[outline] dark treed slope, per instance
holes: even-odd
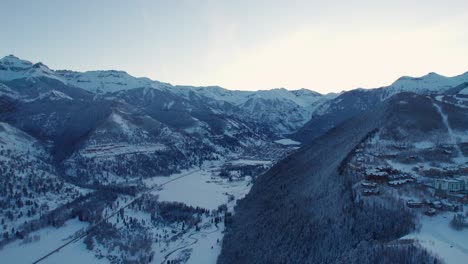
[[[424,251],[413,245],[401,246],[388,246],[387,243],[404,235],[416,228],[415,217],[398,200],[389,200],[384,203],[366,203],[353,192],[352,186],[356,181],[357,175],[351,175],[346,172],[346,158],[360,142],[365,140],[377,131],[388,138],[397,139],[407,133],[418,137],[419,133],[430,134],[445,131],[440,117],[433,106],[431,98],[412,94],[399,94],[386,101],[378,107],[367,113],[346,121],[280,162],[259,178],[247,197],[238,204],[231,228],[224,239],[223,248],[217,263],[428,263],[434,259]]]

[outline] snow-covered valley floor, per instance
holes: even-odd
[[[444,213],[431,217],[421,216],[421,227],[420,231],[407,235],[401,239],[416,239],[424,248],[438,256],[447,264],[466,264],[468,257],[468,229],[465,229],[458,231],[454,229],[450,226],[450,221],[453,216],[453,213]]]
[[[155,178],[149,179],[146,183],[150,186],[168,181],[172,179],[178,179],[164,185],[162,189],[153,190],[153,193],[159,195],[159,200],[164,201],[177,202],[181,202],[194,207],[198,206],[211,210],[215,210],[221,205],[225,204],[232,213],[238,199],[242,199],[250,190],[251,186],[251,177],[246,177],[245,179],[237,181],[230,181],[215,176],[215,172],[219,167],[215,165],[207,167],[188,171],[173,175],[168,178]],[[208,219],[203,219],[200,231],[191,230],[175,243],[168,245],[159,246],[155,244],[153,247],[156,253],[153,263],[163,263],[174,258],[179,258],[186,252],[190,252],[190,257],[186,263],[191,263],[195,264],[200,263],[216,263],[217,256],[219,255],[223,236],[224,224],[220,223],[216,226],[209,222]],[[231,162],[238,164],[249,164],[268,163],[267,161],[247,160],[238,160]]]
[[[216,163],[196,168],[166,177],[157,177],[145,180],[145,185],[156,188],[152,189],[151,194],[158,195],[161,202],[180,202],[190,206],[205,208],[212,212],[222,205],[226,205],[229,212],[233,212],[237,200],[243,198],[249,191],[252,184],[250,175],[234,180],[219,177],[218,171],[226,163]],[[186,263],[215,263],[221,249],[223,234],[225,227],[222,221],[215,225],[208,216],[202,218],[197,231],[194,227],[185,231],[174,241],[154,242],[152,248],[155,253],[151,263],[164,263],[168,260],[181,259],[186,256]],[[36,234],[40,236],[39,240],[24,244],[20,241],[16,241],[0,249],[0,263],[31,263],[57,248],[71,239],[74,234],[88,227],[88,223],[74,219],[66,222],[66,224],[58,229],[50,227],[42,229],[30,235],[32,239]],[[87,251],[83,238],[68,245],[45,259],[40,263],[111,263],[106,257],[98,259],[92,251]],[[263,164],[267,165],[272,162],[246,159],[230,161],[234,164]],[[137,218],[150,217],[129,209],[125,211],[127,216]],[[155,233],[163,233],[174,227],[168,229],[154,230]],[[115,219],[109,219],[113,223]]]
[[[234,181],[230,182],[226,179],[222,179],[214,175],[217,166],[191,170],[176,174],[169,177],[159,177],[148,179],[145,183],[150,186],[167,182],[173,179],[178,179],[164,185],[163,188],[154,190],[153,193],[159,195],[159,200],[164,201],[181,202],[194,207],[199,206],[211,210],[218,208],[218,206],[228,203],[228,195],[233,195],[236,200],[244,197],[250,189],[250,177],[240,181]],[[259,161],[245,160],[238,160],[249,164],[254,163]],[[179,176],[185,176],[178,180]]]
[[[25,244],[21,241],[16,241],[6,246],[0,250],[0,263],[13,264],[32,263],[41,257],[55,249],[64,243],[70,240],[75,233],[85,229],[88,225],[87,223],[81,222],[76,219],[65,222],[65,225],[59,228],[48,227],[38,231],[30,235],[32,237],[37,237],[40,239]],[[70,264],[93,263],[108,263],[107,259],[96,259],[92,252],[88,251],[83,243],[80,240],[63,248],[58,253],[51,255],[41,263],[56,264],[66,263]]]

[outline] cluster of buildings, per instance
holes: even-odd
[[[462,177],[448,178],[443,178],[434,180],[433,185],[437,195],[446,197],[457,198],[461,198],[468,194],[468,176],[460,176]]]
[[[438,191],[446,193],[464,193],[468,192],[468,176],[461,176],[463,177],[435,179],[434,184],[434,188]]]

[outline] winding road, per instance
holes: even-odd
[[[167,254],[166,253],[164,260],[160,263],[162,264],[166,263],[168,259],[172,254],[195,244],[198,242],[198,239],[193,237],[195,235],[208,235],[219,231],[219,227],[217,226],[216,225],[216,229],[212,231],[208,232],[203,232],[193,233],[188,236],[189,239],[192,239],[192,242],[183,246],[174,249]]]

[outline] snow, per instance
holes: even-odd
[[[152,194],[159,195],[159,201],[170,201],[181,202],[191,206],[197,207],[197,206],[211,210],[216,209],[223,204],[227,204],[228,211],[234,213],[234,208],[238,199],[243,198],[250,191],[251,185],[251,177],[246,177],[242,180],[230,182],[224,179],[217,177],[217,170],[223,165],[222,162],[214,164],[206,164],[200,168],[185,171],[181,173],[172,175],[169,177],[158,177],[144,180],[145,184],[150,187],[164,184],[159,188],[155,188]],[[193,229],[189,231],[173,243],[160,245],[154,244],[153,247],[156,251],[154,263],[161,263],[167,260],[179,259],[185,252],[190,251],[190,256],[187,263],[216,263],[216,261],[221,249],[224,226],[222,222],[216,227],[214,224],[210,223],[208,218],[203,217],[200,231]],[[266,161],[250,160],[235,160],[240,164],[248,164],[251,162],[259,162],[266,165]],[[228,196],[232,196],[235,199],[228,201]]]
[[[419,77],[411,77],[405,76],[400,78],[388,87],[392,94],[399,92],[407,92],[424,93],[422,92],[440,93],[468,81],[468,72],[464,74],[452,77],[448,77],[437,74],[432,72],[426,75]]]
[[[388,185],[392,185],[396,186],[404,184],[410,182],[415,181],[412,179],[406,178],[404,179],[392,180],[388,182],[390,184]]]
[[[433,142],[423,141],[422,142],[418,142],[414,143],[414,147],[417,149],[429,149],[434,147],[436,145]]]
[[[244,105],[247,101],[252,100],[281,101],[288,101],[302,107],[309,107],[323,96],[315,92],[305,89],[290,91],[284,88],[277,88],[269,90],[250,91],[228,90],[217,86],[205,87],[175,86],[173,91],[180,95],[187,97],[190,96],[189,90],[198,94],[218,101],[222,101],[230,103],[234,105],[240,106]]]
[[[216,228],[212,231],[203,230],[203,232],[196,233],[192,237],[198,240],[192,247],[192,252],[187,264],[192,264],[206,263],[204,264],[212,263],[216,263],[218,257],[221,251],[221,243],[223,236],[223,232],[222,234],[221,228]],[[217,242],[219,239],[219,243]]]
[[[0,59],[0,66],[4,67],[6,69],[4,70],[0,70],[0,80],[5,80],[7,81],[25,77],[24,76],[24,71],[28,69],[34,65],[30,62],[25,60],[22,60],[12,55],[10,55]]]
[[[152,193],[159,195],[159,201],[166,201],[181,202],[194,207],[198,206],[210,210],[217,209],[220,205],[228,203],[228,194],[241,194],[250,189],[250,181],[248,180],[228,182],[227,180],[217,178],[213,176],[213,172],[209,169],[198,170],[194,170],[186,171],[179,174],[175,174],[168,177],[159,177],[147,180],[146,183],[152,186],[155,184],[159,184],[173,180],[175,180],[164,185],[161,190],[156,190]]]
[[[51,91],[43,93],[40,94],[37,98],[25,100],[25,101],[29,102],[39,100],[48,99],[52,101],[65,100],[72,100],[74,99],[64,93],[56,90],[51,90]]]
[[[23,153],[30,151],[37,154],[43,152],[42,149],[36,148],[37,142],[35,139],[24,132],[6,123],[0,122],[0,144],[3,148],[11,150],[16,152]]]
[[[436,96],[435,99],[440,102],[453,105],[454,106],[461,108],[468,108],[468,97],[467,99],[465,95],[468,94],[468,88],[466,88],[460,92],[459,91],[459,95],[452,95]]]
[[[109,118],[112,122],[116,124],[122,131],[122,132],[127,135],[131,135],[139,128],[133,124],[125,119],[121,114],[114,112],[113,111]]]
[[[449,136],[457,152],[458,156],[458,158],[463,159],[464,157],[462,152],[459,146],[458,145],[458,140],[453,131],[448,121],[448,119],[447,115],[443,112],[441,107],[436,103],[433,103],[434,107],[436,108],[440,115],[445,126],[446,126],[448,133]]]
[[[18,92],[5,85],[1,83],[0,84],[0,96],[3,95],[7,96],[14,99],[20,99],[21,97]]]
[[[199,231],[197,231],[193,228],[189,230],[176,240],[171,242],[153,244],[153,249],[156,253],[152,263],[165,263],[169,260],[181,259],[185,255],[187,262],[182,263],[207,263],[205,264],[216,263],[217,258],[221,250],[222,240],[224,233],[223,231],[225,228],[222,222],[216,225],[210,222],[210,218],[202,217]],[[189,256],[187,256],[187,251]]]
[[[0,80],[7,81],[24,78],[45,77],[62,81],[62,79],[58,76],[53,71],[43,64],[41,63],[32,64],[30,61],[22,60],[12,55],[10,55],[0,59]]]
[[[277,140],[274,142],[282,145],[299,145],[302,143],[293,140],[291,139],[285,138],[283,139]]]
[[[31,238],[38,234],[40,236],[40,240],[25,244],[22,244],[20,240],[7,245],[2,249],[0,251],[0,260],[5,263],[30,263],[40,258],[61,245],[70,239],[70,235],[87,227],[87,224],[74,219],[66,222],[65,225],[59,228],[47,227],[31,234]],[[67,263],[71,264],[90,263],[109,263],[104,259],[99,260],[94,257],[93,253],[87,250],[81,240],[80,240],[62,249],[57,253],[44,260],[42,263],[55,264]]]
[[[402,239],[416,239],[423,247],[439,256],[444,261],[448,264],[463,264],[468,263],[468,229],[464,229],[460,231],[455,230],[448,225],[453,215],[450,213],[444,213],[432,217],[422,216],[420,220],[421,224],[421,230],[403,237]]]
[[[308,121],[316,108],[337,95],[333,94],[322,95],[306,89],[294,90],[290,91],[284,88],[278,88],[269,90],[251,91],[241,91],[229,90],[219,87],[173,86],[169,84],[145,78],[134,77],[123,71],[110,70],[106,71],[97,71],[77,72],[65,70],[52,70],[41,63],[32,64],[31,62],[21,60],[13,56],[8,56],[0,60],[0,80],[11,80],[25,78],[45,77],[54,79],[71,86],[81,88],[94,93],[107,93],[139,88],[144,88],[145,97],[156,89],[175,94],[189,100],[193,100],[194,95],[202,99],[209,98],[217,101],[217,105],[221,105],[226,102],[240,108],[248,118],[272,124],[278,133],[287,134],[293,132]],[[69,98],[56,94],[52,97],[56,100]],[[175,105],[171,102],[163,106],[167,109],[171,108]],[[216,113],[218,111],[215,106],[212,110]],[[270,111],[270,115],[263,114]]]
[[[278,88],[269,90],[251,91],[243,91],[229,90],[219,87],[203,87],[181,86],[175,86],[167,90],[185,98],[189,100],[193,100],[192,96],[195,95],[212,99],[218,102],[225,102],[237,106],[246,113],[246,118],[250,118],[255,120],[272,124],[279,133],[287,134],[292,132],[308,121],[317,107],[327,101],[335,97],[335,94],[322,95],[312,91],[304,89],[298,90],[287,90],[283,88]],[[264,115],[265,112],[271,113],[268,115]]]
[[[57,75],[64,79],[67,84],[87,90],[93,92],[99,92],[103,93],[110,92],[114,92],[122,90],[147,87],[156,87],[159,82],[153,81],[147,78],[140,78],[134,77],[123,71],[108,70],[110,71],[89,71],[81,73],[80,72],[64,71],[56,71]]]
[[[465,88],[459,92],[459,94],[466,95],[468,95],[468,88]]]
[[[271,164],[271,161],[267,160],[260,160],[242,159],[238,159],[236,160],[232,160],[228,162],[227,163],[235,165],[241,164],[248,165],[266,165]]]

